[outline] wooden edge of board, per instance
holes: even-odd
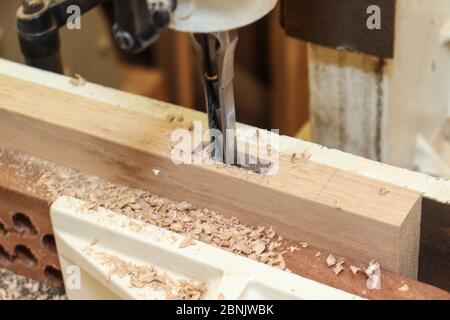
[[[174,130],[188,126],[188,121],[205,119],[201,113],[170,105],[164,110],[164,102],[130,96],[139,104],[118,103],[114,97],[122,96],[120,92],[103,90],[103,99],[97,99],[77,93],[78,88],[61,90],[62,82],[69,82],[68,78],[13,64],[16,73],[4,72],[4,65],[9,63],[2,61],[0,65],[0,146],[19,150],[117,182],[145,189],[157,194],[178,200],[188,200],[198,206],[206,207],[236,217],[246,223],[275,227],[280,234],[290,239],[308,241],[317,246],[346,256],[364,260],[377,259],[386,270],[416,278],[420,221],[420,194],[391,184],[318,163],[304,156],[298,159],[285,152],[281,153],[278,173],[270,176],[260,176],[243,169],[216,164],[188,165],[175,165],[169,156],[174,146],[170,136]],[[166,119],[169,113],[182,121]],[[152,169],[159,169],[161,174],[157,176],[152,173]],[[30,71],[36,78],[24,77]],[[286,149],[281,140],[281,150]],[[49,86],[50,81],[59,85]],[[41,85],[44,77],[47,85]],[[305,150],[297,149],[300,155]]]

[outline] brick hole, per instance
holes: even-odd
[[[55,253],[56,253],[56,245],[54,236],[51,234],[47,234],[43,236],[42,241],[43,244],[50,252]]]
[[[26,215],[22,213],[18,212],[13,215],[12,220],[15,227],[18,231],[26,235],[32,236],[36,236],[37,235],[37,231],[32,222],[30,218]]]
[[[17,245],[14,250],[16,258],[20,261],[25,265],[29,267],[35,267],[38,263],[37,259],[31,250],[27,247],[23,245]]]
[[[44,275],[45,277],[48,282],[49,283],[54,286],[61,286],[63,283],[63,279],[62,274],[60,270],[52,266],[46,266],[44,270]]]
[[[5,236],[7,235],[7,231],[4,223],[0,220],[0,236]]]
[[[5,266],[9,265],[13,260],[13,257],[6,251],[4,247],[0,245],[0,264],[1,266]]]

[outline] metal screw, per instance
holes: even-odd
[[[130,50],[134,47],[135,43],[135,42],[132,36],[128,32],[121,30],[123,31],[118,31],[120,30],[116,31],[114,35],[117,43],[122,50]]]

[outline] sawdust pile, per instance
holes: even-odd
[[[36,281],[22,276],[17,275],[9,271],[0,268],[0,300],[65,300],[66,298],[63,288],[52,288]]]
[[[157,270],[152,265],[136,265],[104,252],[97,251],[90,247],[84,247],[83,252],[99,260],[102,265],[110,267],[108,275],[108,281],[110,281],[111,277],[116,276],[122,279],[128,279],[130,287],[139,289],[146,288],[150,289],[155,292],[163,292],[163,299],[176,300],[197,300],[201,299],[207,290],[206,284],[191,280],[178,280],[171,277],[165,273]]]
[[[106,180],[85,174],[79,171],[58,165],[26,155],[0,149],[0,158],[9,157],[14,158],[13,164],[18,162],[22,163],[17,169],[24,173],[37,172],[37,186],[47,192],[48,200],[53,202],[58,196],[67,195],[87,201],[89,210],[99,206],[184,235],[190,235],[193,239],[217,246],[232,252],[272,266],[287,271],[283,254],[280,249],[282,242],[282,238],[277,236],[273,228],[251,227],[240,223],[238,219],[233,217],[226,217],[218,213],[205,208],[197,208],[187,202],[178,202],[154,195],[142,190],[114,184]],[[7,161],[0,161],[6,165]],[[148,168],[150,173],[152,168]]]

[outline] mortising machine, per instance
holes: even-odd
[[[118,46],[124,51],[138,53],[149,47],[167,27],[180,31],[191,33],[194,46],[201,61],[206,105],[210,132],[220,131],[223,135],[211,134],[211,138],[214,145],[215,159],[234,165],[236,157],[235,124],[236,120],[233,88],[234,66],[234,54],[238,39],[236,29],[254,22],[269,13],[276,4],[277,0],[229,0],[225,1],[215,0],[112,0],[114,4],[114,17],[113,34]],[[28,65],[55,72],[63,73],[60,51],[59,29],[64,26],[77,9],[80,15],[110,0],[24,0],[17,14],[17,23],[21,48]]]

